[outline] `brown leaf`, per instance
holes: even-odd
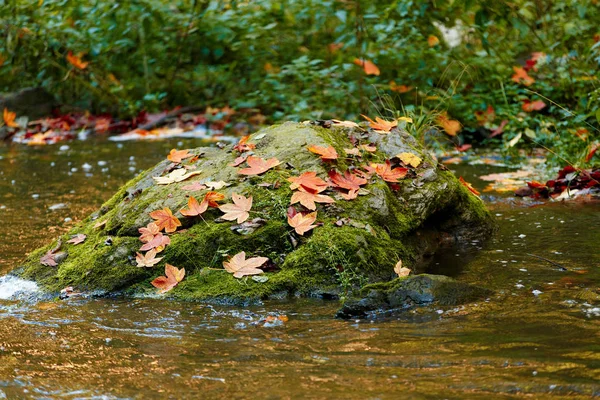
[[[233,148],[233,150],[235,150],[241,153],[249,151],[255,149],[256,145],[254,144],[247,143],[250,137],[249,135],[242,137],[238,143]]]
[[[143,245],[140,249],[140,251],[146,251],[150,250],[155,249],[157,253],[163,250],[164,246],[172,244],[170,238],[166,236],[159,232],[153,239]]]
[[[207,189],[207,186],[206,186],[198,181],[196,182],[191,183],[193,184],[183,186],[181,189],[187,191],[199,191]]]
[[[227,272],[232,273],[235,278],[242,278],[243,276],[252,275],[262,274],[263,272],[259,267],[269,260],[265,257],[255,257],[247,259],[244,251],[243,251],[231,257],[229,261],[223,262],[224,267]]]
[[[150,242],[160,231],[160,230],[156,224],[157,223],[151,222],[145,227],[139,228],[138,231],[141,234],[140,239],[141,242],[146,243]]]
[[[219,207],[220,210],[225,213],[222,218],[229,221],[237,220],[237,223],[241,223],[245,221],[249,218],[249,212],[252,206],[252,195],[248,199],[242,195],[239,195],[233,192],[232,197],[234,204],[226,204]]]
[[[316,211],[309,214],[305,215],[298,213],[291,217],[288,214],[288,224],[295,229],[297,234],[302,235],[312,229],[316,227],[316,225],[311,225],[316,221],[317,213]]]
[[[81,233],[76,235],[75,235],[69,240],[66,242],[68,243],[76,245],[82,243],[86,240],[87,236],[88,235],[82,234]]]
[[[163,257],[156,258],[157,250],[153,249],[149,251],[144,255],[137,252],[136,253],[136,259],[137,267],[152,267],[162,260]]]
[[[395,266],[394,268],[394,272],[400,277],[404,277],[409,275],[411,273],[411,269],[407,268],[402,266],[402,260],[399,260]]]

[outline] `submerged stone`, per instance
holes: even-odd
[[[397,278],[393,281],[373,284],[365,286],[356,297],[347,300],[335,316],[345,319],[360,317],[364,317],[391,310],[402,310],[417,306],[435,303],[441,305],[455,305],[467,303],[491,295],[492,291],[484,288],[458,281],[446,276],[440,275],[421,274],[402,278]]]
[[[166,159],[129,182],[99,209],[62,237],[33,252],[13,274],[35,280],[44,291],[57,292],[71,285],[76,291],[112,293],[135,295],[157,293],[149,282],[164,274],[165,263],[186,269],[186,278],[167,294],[171,297],[185,299],[249,300],[295,296],[340,297],[368,284],[391,281],[394,277],[394,266],[399,259],[416,273],[422,269],[422,257],[435,251],[440,245],[484,238],[495,228],[492,218],[482,202],[465,188],[452,173],[442,166],[408,133],[396,129],[389,134],[368,133],[358,129],[325,128],[308,124],[287,123],[262,130],[252,135],[248,142],[256,145],[253,154],[264,159],[277,158],[281,164],[261,175],[247,177],[239,174],[240,166],[232,166],[239,153],[229,148],[198,148],[189,151],[199,158],[183,160],[189,172],[202,171],[184,181],[159,185],[153,178],[167,175],[179,167]],[[397,184],[386,183],[376,175],[370,178],[356,199],[347,202],[333,189],[323,192],[336,200],[335,204],[317,204],[317,227],[300,237],[287,223],[287,212],[292,194],[288,178],[312,170],[325,181],[331,169],[342,173],[352,167],[384,162],[405,151],[420,157],[422,162]],[[184,225],[168,235],[171,243],[157,256],[164,258],[154,268],[138,268],[134,259],[141,246],[138,229],[153,221],[149,213],[169,207]],[[254,197],[249,220],[243,223],[224,221],[218,208],[209,208],[201,217],[186,218],[178,211],[186,207],[190,194],[201,200],[209,189],[202,190],[202,184],[209,186],[216,183],[229,204],[233,193]],[[223,269],[222,262],[244,250],[248,257],[266,257],[270,260],[264,267],[266,279],[235,278]],[[359,159],[341,156],[336,161],[324,161],[306,149],[308,145],[333,146],[340,155],[357,143],[374,144],[378,150]],[[56,247],[61,242],[60,250],[69,254],[55,267],[42,265],[39,258]],[[86,234],[86,241],[77,245],[66,243],[76,234]],[[199,190],[189,191],[182,188],[193,184]]]

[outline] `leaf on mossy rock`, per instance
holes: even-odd
[[[243,251],[231,257],[229,261],[223,262],[223,266],[227,272],[232,273],[235,278],[241,278],[245,276],[262,274],[264,271],[258,268],[268,261],[268,257],[253,257],[246,260],[246,255],[244,251]]]
[[[190,154],[188,149],[182,150],[172,149],[167,157],[167,159],[173,162],[174,163],[181,163],[184,159],[188,158],[193,157],[193,154]]]
[[[247,198],[245,196],[234,193],[232,195],[233,204],[225,204],[220,206],[219,209],[225,214],[220,218],[230,221],[237,220],[238,225],[239,224],[245,221],[249,218],[249,212],[251,209],[253,200],[251,196]]]
[[[238,171],[239,174],[252,176],[253,175],[259,175],[282,163],[274,157],[268,160],[265,160],[259,157],[249,156],[246,160],[247,165],[248,164],[249,168],[245,168]]]
[[[75,245],[83,243],[86,240],[87,236],[88,235],[82,234],[81,233],[71,237],[71,239],[66,242]]]
[[[159,293],[163,294],[171,290],[179,284],[184,278],[186,273],[184,268],[180,269],[167,263],[165,266],[165,276],[161,276],[153,280],[151,283],[153,286],[159,289]]]
[[[203,171],[197,170],[199,171],[194,171],[187,173],[185,168],[180,168],[170,172],[167,176],[161,177],[151,177],[160,185],[167,185],[169,184],[183,181],[193,176],[200,174]]]
[[[159,257],[159,258],[156,257],[157,253],[156,249],[151,249],[153,250],[148,251],[145,255],[138,252],[136,252],[136,259],[137,267],[152,267],[161,261],[163,257]]]
[[[299,203],[305,207],[310,210],[316,210],[316,203],[324,203],[328,204],[335,203],[335,200],[329,196],[316,193],[309,191],[305,189],[301,186],[292,196],[290,204],[294,204]]]
[[[154,222],[150,222],[146,227],[139,228],[138,231],[141,234],[140,239],[141,242],[146,243],[150,242],[160,231],[159,227]]]
[[[320,192],[328,187],[330,185],[325,181],[318,177],[316,172],[309,171],[303,173],[297,177],[291,177],[287,179],[290,183],[291,181],[290,189],[294,190],[299,188],[301,186],[309,190],[313,191]]]
[[[302,213],[298,213],[292,216],[288,215],[288,224],[295,229],[297,234],[302,235],[316,227],[316,225],[311,225],[316,221],[317,213],[316,211],[309,214],[303,215]]]
[[[368,168],[382,178],[385,182],[395,183],[399,182],[399,180],[404,178],[408,172],[408,168],[402,168],[398,167],[394,168],[391,168],[391,164],[389,160],[384,164],[380,164],[372,163]]]
[[[188,209],[181,209],[180,212],[183,215],[187,217],[193,217],[198,216],[204,213],[208,208],[208,200],[203,200],[200,204],[195,197],[191,196],[188,200]]]
[[[157,253],[163,251],[164,247],[171,244],[170,237],[166,236],[159,232],[153,239],[143,245],[140,249],[140,251],[146,251],[154,249]]]
[[[178,218],[174,216],[169,208],[166,207],[161,210],[154,211],[149,214],[155,221],[156,225],[158,226],[159,230],[165,230],[165,232],[170,233],[175,232],[177,228],[182,225]]]
[[[407,276],[412,272],[411,269],[407,268],[402,266],[402,260],[399,260],[396,264],[394,268],[394,272],[400,277],[403,277]]]
[[[408,152],[404,152],[397,155],[395,156],[398,158],[406,165],[411,167],[416,168],[421,164],[422,159],[416,155],[412,153]]]
[[[330,170],[329,173],[329,177],[331,182],[334,186],[352,191],[355,190],[359,190],[361,186],[366,184],[367,180],[358,176],[354,174],[349,171],[345,171],[343,175],[339,174],[336,170]]]
[[[315,145],[311,145],[307,147],[309,151],[320,156],[323,161],[329,161],[336,160],[338,157],[337,151],[332,146],[328,146],[326,147]]]

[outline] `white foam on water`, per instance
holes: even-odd
[[[27,280],[22,279],[11,275],[5,276],[0,276],[0,299],[5,300],[11,299],[15,294],[20,293],[33,293],[38,291],[38,286],[35,282]]]

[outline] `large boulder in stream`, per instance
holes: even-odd
[[[75,290],[103,294],[143,295],[156,293],[151,281],[164,274],[166,263],[185,269],[186,277],[167,295],[173,298],[207,300],[247,300],[296,296],[344,297],[351,291],[373,283],[391,281],[395,276],[394,267],[398,260],[415,272],[423,271],[423,257],[433,254],[440,245],[484,238],[494,229],[492,218],[482,202],[405,131],[396,128],[387,134],[356,128],[324,127],[318,124],[286,123],[261,130],[250,137],[243,156],[251,155],[265,159],[277,158],[281,163],[259,175],[247,176],[239,173],[246,163],[239,164],[240,149],[212,147],[189,150],[194,156],[175,163],[166,159],[129,182],[99,209],[66,234],[33,253],[14,274],[34,280],[47,291],[56,292],[71,285]],[[319,194],[331,197],[336,203],[316,203],[316,227],[300,236],[287,222],[292,192],[303,189],[291,189],[289,179],[311,170],[327,182],[329,173],[351,171],[357,177],[359,167],[366,180],[355,199],[346,200],[349,191],[331,186]],[[136,266],[136,255],[141,246],[139,229],[154,221],[149,213],[169,207],[182,224],[175,232],[167,234],[170,242],[158,256],[164,258],[151,268]],[[179,210],[187,208],[190,195],[201,200],[210,189],[191,191],[189,186],[212,185],[216,182],[229,184],[214,190],[226,196],[219,204],[231,203],[233,193],[254,199],[247,222],[226,221],[218,208],[209,207],[200,217],[184,217]],[[266,257],[262,275],[237,278],[223,269],[223,262],[242,251],[249,257]],[[386,161],[391,161],[391,168],[406,168],[406,176],[396,183],[383,181],[380,168],[386,169]],[[340,156],[327,162],[306,149],[312,145],[334,148]],[[183,181],[158,185],[155,177],[166,177],[181,168],[194,175]],[[371,143],[376,149],[362,147],[358,156],[345,154],[344,149],[358,148]],[[87,237],[81,244],[67,242],[81,233]],[[309,212],[302,205],[294,204],[295,212]],[[404,163],[396,156],[407,152],[419,158],[403,155]],[[404,169],[394,170],[401,177]]]

